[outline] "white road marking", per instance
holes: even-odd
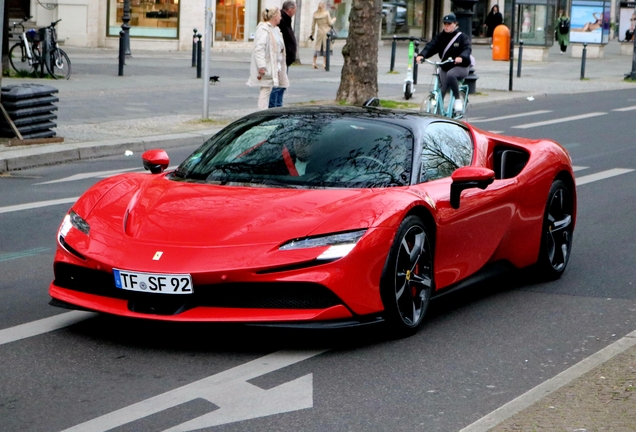
[[[271,389],[265,390],[247,382],[252,379],[283,368],[321,354],[329,350],[317,350],[313,351],[279,351],[173,390],[126,407],[65,430],[64,432],[97,432],[106,431],[129,423],[196,399],[203,398],[220,408],[169,429],[165,432],[188,431],[202,429],[224,424],[313,407],[313,375],[309,374]]]
[[[96,313],[80,311],[71,311],[35,321],[5,329],[0,330],[0,345],[16,341],[38,335],[57,330],[77,323],[97,315]]]
[[[137,170],[139,168],[130,168],[128,169],[124,169],[94,172],[81,173],[77,174],[67,177],[55,180],[48,181],[46,182],[36,183],[33,185],[42,185],[81,180],[89,178],[104,177],[108,177],[113,176],[117,174],[129,171]]]
[[[517,413],[528,407],[567,384],[605,362],[635,345],[636,345],[636,331],[628,334],[624,337],[573,366],[539,385],[468,426],[460,430],[460,432],[485,432],[511,417]]]
[[[550,110],[540,110],[524,113],[515,114],[497,117],[492,118],[474,119],[470,121],[471,123],[488,122],[495,121],[504,120],[522,117],[543,114],[553,112]]]
[[[0,207],[0,213],[6,213],[37,208],[64,204],[75,203],[80,197],[72,197],[70,198],[65,198],[53,200],[42,201],[23,204],[14,205],[10,206]]]
[[[573,171],[575,172],[587,169],[590,167],[582,166],[572,166]]]
[[[581,177],[577,177],[575,180],[576,185],[578,186],[596,181],[605,179],[624,174],[634,171],[633,169],[626,169],[616,168]]]
[[[615,109],[611,110],[614,111],[620,112],[636,110],[636,106],[629,106],[631,107],[627,107]]]
[[[526,124],[522,125],[512,126],[512,128],[525,129],[542,126],[561,123],[566,122],[579,120],[609,114],[605,112],[592,112],[594,113],[589,113],[575,116],[559,118],[540,122]]]

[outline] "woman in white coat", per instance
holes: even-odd
[[[287,88],[289,84],[286,69],[286,55],[284,41],[281,32],[277,26],[281,19],[281,12],[277,7],[264,9],[261,15],[262,20],[258,25],[254,37],[254,48],[251,60],[250,75],[247,86],[260,87],[258,103],[258,109],[267,109],[269,105],[270,94],[273,87],[282,87]]]

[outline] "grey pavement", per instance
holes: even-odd
[[[57,136],[65,138],[63,143],[13,146],[0,142],[0,173],[11,176],[11,171],[35,166],[121,154],[128,150],[136,153],[151,148],[167,148],[201,143],[228,122],[256,110],[258,90],[246,87],[250,58],[249,50],[213,51],[210,60],[211,74],[220,76],[220,83],[210,87],[209,119],[203,119],[203,83],[191,66],[191,52],[159,52],[137,51],[132,44],[133,55],[126,63],[123,77],[117,76],[117,54],[115,50],[65,47],[74,69],[70,81],[61,81],[2,78],[2,86],[31,82],[47,84],[59,89]],[[626,337],[620,347],[607,350],[586,362],[587,368],[574,366],[560,375],[560,379],[522,397],[466,429],[471,432],[486,430],[507,431],[636,431],[636,331]],[[623,76],[631,71],[632,56],[620,54],[620,43],[612,41],[605,47],[603,59],[586,59],[585,79],[581,80],[581,58],[571,58],[571,47],[566,55],[559,55],[558,46],[551,47],[547,62],[523,62],[521,77],[516,76],[518,63],[514,63],[513,90],[509,91],[509,61],[492,61],[492,52],[487,45],[474,45],[473,53],[477,61],[477,94],[470,95],[470,104],[475,105],[510,100],[523,104],[534,98],[552,94],[566,94],[636,88],[636,83],[625,81]],[[312,49],[300,48],[301,65],[290,67],[291,86],[285,94],[285,105],[334,103],[343,61],[340,51],[345,42],[337,40],[329,72],[311,68]],[[406,67],[406,44],[399,43],[395,73],[389,73],[391,42],[386,42],[379,50],[378,72],[379,95],[382,99],[403,100],[402,89]],[[430,86],[430,65],[420,65],[417,92],[411,101],[416,110]]]

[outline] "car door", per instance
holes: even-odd
[[[453,209],[450,204],[450,176],[458,167],[471,165],[475,149],[472,136],[466,128],[456,123],[440,121],[431,123],[427,126],[422,137],[422,144],[420,185],[435,203],[437,224],[435,262],[436,288],[442,288],[457,282],[471,275],[488,263],[506,234],[511,221],[516,211],[516,179],[496,180],[484,190],[475,188],[462,191],[459,209]]]

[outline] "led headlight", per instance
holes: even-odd
[[[60,228],[60,236],[65,237],[71,228],[72,227],[76,228],[84,234],[89,235],[90,227],[88,223],[82,218],[78,214],[71,210],[65,217]]]
[[[299,239],[292,240],[280,246],[279,250],[289,250],[310,248],[330,246],[330,247],[315,259],[319,260],[332,260],[341,258],[345,256],[354,248],[356,244],[366,231],[366,229],[354,231]]]

